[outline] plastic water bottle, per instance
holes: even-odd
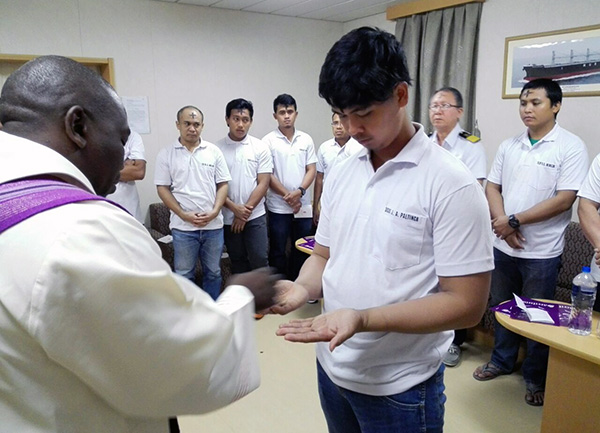
[[[593,306],[595,301],[597,284],[590,272],[590,267],[583,267],[582,272],[574,278],[573,283],[571,296],[572,304],[568,327],[569,331],[575,334],[585,336],[591,334],[592,316]]]

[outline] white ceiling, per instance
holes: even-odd
[[[382,13],[390,6],[408,1],[396,0],[155,0],[172,3],[187,4],[226,9],[303,18],[340,22],[345,22]]]

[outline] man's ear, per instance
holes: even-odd
[[[404,107],[406,107],[408,103],[408,84],[405,82],[399,82],[394,89],[394,95],[396,99],[398,102],[399,106]]]
[[[88,118],[83,107],[75,105],[69,108],[65,116],[64,121],[65,131],[70,140],[75,143],[77,147],[81,149],[85,148],[87,144],[87,126]]]

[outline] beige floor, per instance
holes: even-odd
[[[228,407],[207,415],[182,417],[179,421],[182,433],[327,433],[326,424],[319,405],[316,384],[314,345],[292,344],[274,335],[278,324],[295,317],[306,317],[318,314],[320,306],[308,305],[287,317],[267,316],[256,323],[262,375],[262,386],[252,394]],[[534,433],[540,430],[542,409],[529,406],[524,401],[524,383],[519,373],[501,377],[489,382],[479,382],[474,380],[471,375],[476,366],[489,360],[490,350],[474,344],[464,344],[463,360],[459,366],[446,370],[445,378],[447,401],[446,406],[445,433]]]

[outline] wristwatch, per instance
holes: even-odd
[[[509,217],[508,222],[509,226],[513,228],[514,229],[518,229],[520,226],[520,221],[516,218],[514,214],[511,214]]]
[[[299,189],[301,193],[301,197],[303,197],[305,194],[306,193],[306,189],[300,186],[300,187],[297,188]]]

